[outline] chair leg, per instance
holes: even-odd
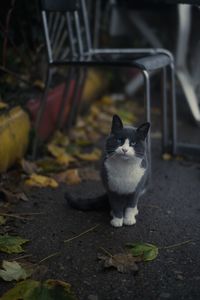
[[[52,74],[52,70],[50,69],[48,69],[47,74],[45,86],[45,89],[43,95],[41,99],[41,102],[39,110],[36,118],[35,127],[35,137],[33,141],[32,159],[35,159],[37,155],[37,153],[39,142],[39,132],[38,134],[39,128],[41,121],[45,108],[47,97],[48,92],[51,81]]]
[[[59,111],[57,118],[56,130],[57,129],[61,129],[63,121],[64,114],[64,110],[66,105],[69,105],[70,108],[70,98],[71,98],[69,94],[69,89],[71,84],[71,80],[72,80],[74,76],[73,74],[74,72],[73,67],[69,67],[68,73],[67,74],[65,86],[62,98],[62,100]]]
[[[175,69],[173,61],[170,66],[171,78],[171,92],[172,110],[172,153],[174,156],[177,152],[177,120],[176,103],[176,94],[175,77]]]
[[[80,76],[78,90],[79,91],[77,95],[77,99],[75,99],[75,102],[73,114],[72,125],[75,125],[76,123],[77,117],[79,112],[81,99],[82,98],[83,90],[85,85],[85,81],[87,74],[87,68],[83,68],[81,73]]]
[[[67,123],[67,129],[70,129],[72,126],[74,122],[78,109],[77,107],[79,103],[79,99],[81,95],[82,91],[82,89],[84,78],[83,74],[82,74],[80,69],[77,69],[77,75],[75,87],[75,92],[73,96],[71,110],[69,114],[68,120]]]
[[[150,124],[151,122],[151,111],[150,94],[150,78],[149,74],[146,70],[142,70],[143,76],[144,76],[145,90],[145,98],[146,112],[147,120]],[[148,157],[149,167],[149,173],[148,184],[150,183],[151,179],[151,130],[150,128],[147,138],[147,148],[148,154],[147,152]]]
[[[166,152],[169,141],[168,138],[168,111],[167,94],[167,72],[166,68],[163,68],[162,71],[162,93],[163,91],[162,100],[162,149],[163,153]]]

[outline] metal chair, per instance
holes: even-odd
[[[97,49],[92,47],[89,24],[85,0],[41,0],[40,2],[45,39],[47,50],[48,64],[48,68],[45,89],[38,114],[36,124],[36,133],[39,126],[44,111],[47,94],[51,79],[53,68],[61,66],[68,66],[68,77],[66,87],[63,98],[63,104],[64,105],[70,79],[73,73],[77,75],[75,94],[73,97],[73,106],[70,115],[70,120],[73,121],[78,99],[78,91],[83,85],[84,76],[87,68],[92,66],[99,67],[103,67],[107,66],[114,67],[119,67],[136,68],[140,70],[144,77],[146,116],[146,121],[151,122],[151,115],[150,110],[151,106],[150,95],[150,73],[157,70],[162,70],[163,76],[163,121],[162,119],[163,134],[162,143],[165,150],[169,145],[169,133],[168,128],[169,126],[167,109],[168,105],[167,98],[167,72],[166,67],[169,67],[170,71],[172,110],[172,138],[170,146],[172,146],[172,152],[176,153],[176,103],[175,90],[174,67],[174,62],[173,57],[170,52],[164,49]],[[36,156],[38,144],[38,136],[36,136],[33,147],[33,156]],[[151,139],[149,134],[148,141],[148,151],[150,160]],[[62,116],[63,105],[60,111]]]

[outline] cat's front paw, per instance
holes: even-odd
[[[115,217],[110,221],[112,222],[110,222],[112,226],[117,227],[122,227],[123,223],[123,218],[119,218]]]
[[[136,224],[136,219],[133,215],[133,217],[127,217],[123,219],[123,224],[129,226]]]
[[[125,215],[123,221],[124,225],[126,225],[130,226],[136,224],[136,215],[138,215],[138,210],[136,205],[134,208],[128,207],[125,212]]]

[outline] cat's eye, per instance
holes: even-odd
[[[136,142],[132,142],[131,141],[130,146],[135,146],[136,144]]]
[[[122,144],[124,140],[122,139],[124,138],[117,138],[116,140],[118,144]]]

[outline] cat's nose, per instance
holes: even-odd
[[[124,153],[124,155],[127,151],[128,153],[128,149],[124,148],[122,148],[122,150]]]

